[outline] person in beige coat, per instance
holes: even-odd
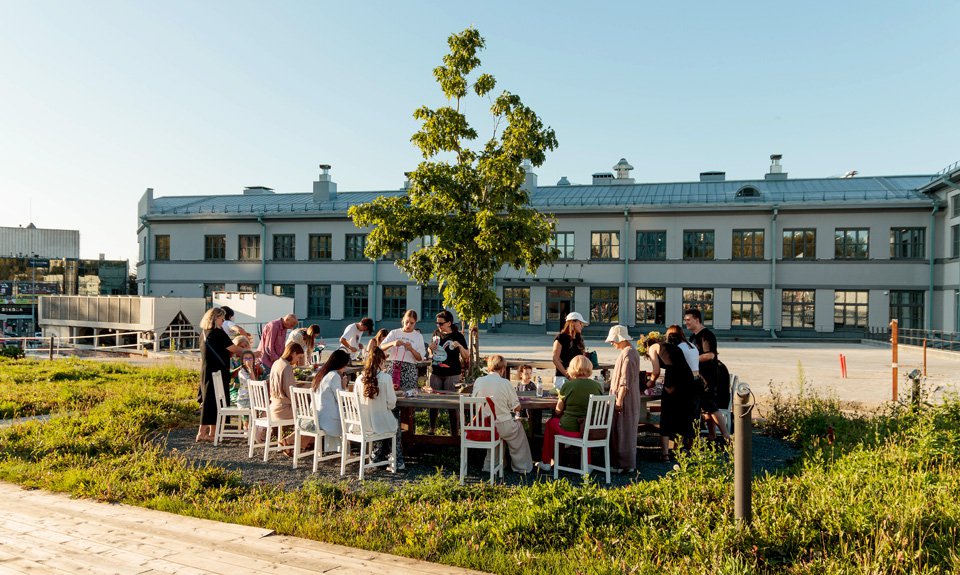
[[[534,468],[529,444],[523,427],[513,416],[521,407],[516,391],[509,380],[505,379],[506,361],[501,355],[492,355],[487,358],[488,374],[480,377],[474,382],[472,397],[488,397],[492,400],[495,410],[495,426],[500,436],[507,445],[513,471],[519,473],[528,473]],[[484,470],[490,470],[489,450],[484,462]]]
[[[626,327],[621,325],[615,325],[610,330],[605,342],[611,343],[620,352],[611,375],[610,394],[615,397],[615,406],[611,436],[611,467],[621,472],[632,472],[636,470],[637,448],[637,435],[641,409],[641,394],[639,378],[640,368],[640,355],[632,344],[632,339]]]

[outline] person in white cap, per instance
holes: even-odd
[[[634,346],[627,327],[620,325],[611,326],[608,336],[605,341],[620,351],[611,375],[610,394],[615,397],[615,408],[612,426],[610,447],[611,451],[611,467],[622,472],[632,473],[636,470],[637,438],[641,407],[641,394],[639,378],[640,370],[640,355]]]
[[[584,326],[589,325],[581,314],[577,312],[571,312],[566,316],[564,325],[553,344],[553,362],[556,368],[554,384],[558,390],[569,377],[567,369],[572,359],[585,353],[585,345],[581,334]]]

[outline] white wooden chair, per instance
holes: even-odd
[[[222,374],[218,371],[212,374],[217,408],[217,420],[215,428],[214,445],[218,446],[222,439],[231,438],[247,439],[248,431],[245,427],[244,417],[250,417],[250,409],[233,406],[228,406],[226,395],[223,389]]]
[[[591,395],[589,400],[583,434],[579,437],[568,437],[559,434],[555,436],[554,455],[554,479],[558,479],[558,472],[562,470],[587,476],[592,470],[604,471],[607,485],[611,475],[609,442],[612,423],[613,408],[615,399],[613,395]],[[564,467],[560,465],[560,458],[559,454],[561,445],[581,448],[580,468]],[[601,446],[604,450],[604,466],[593,465],[588,463],[589,449]]]
[[[270,452],[278,452],[293,446],[284,446],[279,443],[283,437],[283,427],[291,427],[295,424],[293,419],[275,419],[271,414],[269,398],[268,385],[266,381],[249,381],[248,388],[251,404],[251,423],[249,437],[249,448],[248,457],[253,457],[255,448],[264,448],[263,462],[268,462]],[[263,444],[256,440],[257,427],[263,427],[267,430]],[[277,439],[273,440],[273,430],[277,429]]]
[[[364,470],[386,465],[391,472],[396,472],[396,432],[374,433],[368,430],[360,412],[358,391],[351,391],[337,390],[338,404],[343,432],[341,446],[341,476],[345,475],[347,463],[359,462],[359,480],[364,480]],[[371,462],[372,452],[372,441],[391,439],[391,450],[388,460],[376,463]],[[360,453],[358,457],[350,458],[350,442],[360,443]]]
[[[323,438],[327,436],[317,425],[317,421],[313,394],[309,388],[292,388],[291,393],[294,415],[294,444],[293,469],[297,469],[299,460],[304,457],[312,456],[313,465],[312,470],[316,474],[318,461],[325,461],[339,458],[340,454],[335,452],[330,455],[322,455],[323,445]],[[300,449],[300,439],[305,436],[314,438],[314,449],[304,452]]]
[[[730,378],[729,399],[727,407],[719,410],[724,416],[728,429],[729,434],[732,436],[734,432],[733,409],[734,394],[739,381],[738,375],[730,374]]]
[[[490,472],[490,484],[494,483],[496,475],[504,477],[504,445],[495,426],[496,413],[489,398],[481,397],[471,397],[460,395],[459,415],[460,425],[460,481],[462,485],[468,468],[468,449],[480,449],[489,450]]]

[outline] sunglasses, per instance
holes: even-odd
[[[439,325],[444,325],[449,322],[443,321],[436,321],[436,325],[441,326]]]

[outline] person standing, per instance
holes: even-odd
[[[284,351],[286,343],[286,334],[287,330],[295,328],[298,323],[297,317],[293,314],[288,314],[283,317],[265,324],[257,350],[261,362],[268,371],[272,368],[273,363],[280,358]]]
[[[406,310],[402,320],[402,328],[395,329],[389,332],[381,344],[381,349],[387,353],[388,362],[386,366],[386,371],[391,374],[391,380],[396,391],[406,391],[418,388],[418,375],[417,362],[422,361],[426,352],[422,335],[415,329],[418,317],[415,310]],[[398,426],[397,437],[396,470],[401,470],[405,469],[402,456],[401,439],[402,428]],[[395,408],[394,415],[399,421],[400,417],[399,408]]]
[[[202,333],[200,349],[201,367],[201,380],[199,386],[198,401],[201,405],[201,421],[196,438],[196,442],[213,441],[217,419],[218,409],[214,387],[213,374],[220,372],[224,395],[229,406],[230,364],[230,357],[241,349],[233,344],[226,332],[221,328],[226,315],[221,308],[211,308],[204,315],[199,324]]]
[[[684,320],[686,326],[692,333],[689,341],[699,350],[699,374],[705,384],[700,406],[701,410],[707,417],[707,423],[708,435],[711,440],[716,440],[716,426],[720,429],[724,444],[729,443],[730,439],[729,430],[723,413],[719,411],[721,407],[729,404],[729,381],[725,382],[719,381],[718,372],[718,355],[717,340],[713,332],[703,325],[701,311],[697,309],[692,308],[685,311]]]
[[[572,359],[585,353],[585,346],[582,336],[583,327],[589,325],[579,312],[571,312],[566,316],[564,325],[553,344],[553,362],[556,368],[555,377],[555,386],[558,390],[570,376],[568,372],[568,368]]]
[[[692,444],[699,415],[699,394],[694,385],[692,373],[681,349],[676,345],[667,341],[649,344],[647,354],[652,364],[652,369],[648,376],[647,386],[652,387],[659,376],[662,368],[666,368],[661,399],[661,414],[660,433],[662,454],[661,461],[668,461],[670,442],[678,437],[682,437],[684,449],[689,449]]]
[[[632,343],[632,339],[626,326],[616,325],[611,328],[605,341],[620,351],[611,376],[610,394],[615,397],[615,407],[613,418],[611,436],[611,467],[630,473],[636,470],[637,448],[637,435],[641,409],[641,394],[639,378],[640,372],[640,355]]]
[[[320,328],[318,324],[313,324],[308,327],[299,327],[291,331],[287,337],[286,343],[288,344],[292,342],[300,344],[304,352],[304,354],[301,365],[305,365],[309,363],[308,358],[312,355],[315,350],[317,339],[320,335]]]
[[[224,329],[231,338],[238,335],[244,336],[248,339],[252,337],[251,334],[233,321],[235,313],[231,307],[227,306],[221,306],[225,314],[225,319],[223,323],[222,329]]]
[[[361,348],[360,340],[364,333],[372,333],[374,326],[373,320],[368,317],[364,317],[359,322],[349,324],[345,329],[339,340],[340,348],[346,350],[350,355],[351,360],[356,360],[359,356]]]
[[[495,426],[500,436],[507,445],[510,455],[512,471],[527,474],[534,468],[529,444],[522,424],[514,418],[514,414],[520,410],[520,403],[516,391],[506,377],[506,362],[503,356],[494,354],[487,358],[487,366],[488,374],[480,377],[474,383],[471,397],[484,397],[493,401],[495,412]],[[489,471],[491,463],[489,449],[484,460],[483,471]]]
[[[459,329],[453,321],[453,317],[450,311],[444,310],[437,314],[436,319],[437,329],[434,333],[433,340],[429,347],[432,359],[432,371],[429,384],[432,389],[444,391],[456,391],[462,375],[462,362],[469,357],[469,353],[466,341]],[[452,437],[458,435],[458,418],[456,410],[448,410]],[[433,436],[435,432],[438,410],[432,408],[429,412],[430,427],[429,434]]]

